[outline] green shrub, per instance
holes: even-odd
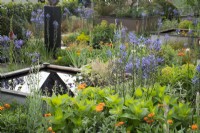
[[[85,88],[85,84],[81,84],[78,91],[77,96],[72,98],[67,95],[62,95],[56,96],[54,95],[50,98],[45,98],[45,100],[50,107],[51,112],[52,116],[48,118],[51,122],[53,131],[58,132],[103,132],[107,131],[114,132],[112,131],[121,132],[128,131],[133,132],[138,131],[138,133],[143,132],[155,132],[159,129],[162,133],[168,130],[171,132],[174,130],[180,130],[181,126],[185,127],[185,132],[191,123],[190,122],[192,114],[192,110],[188,103],[178,102],[176,98],[172,97],[169,95],[165,94],[166,88],[158,85],[156,85],[152,88],[137,88],[135,92],[133,97],[126,95],[125,99],[114,93],[114,91],[109,88],[105,88],[103,89],[91,87]],[[173,120],[173,124],[169,126],[167,122],[169,119]],[[154,128],[146,128],[149,125]],[[166,130],[166,124],[169,127]]]
[[[170,20],[166,19],[165,21],[164,19],[162,26],[161,25],[161,30],[174,29],[176,29],[178,26],[178,21],[173,19],[174,20]]]
[[[10,18],[2,16],[0,16],[0,21],[2,25],[1,24],[2,27],[0,31],[0,35],[4,35],[8,36],[8,35],[10,31]],[[18,36],[17,37],[18,39],[22,39],[23,38],[22,25],[15,20],[14,19],[12,25],[14,34]]]
[[[188,29],[192,27],[192,21],[188,20],[184,20],[180,22],[178,26],[178,28],[183,29]]]
[[[12,133],[10,132],[17,133],[15,132],[20,133],[24,133],[28,132],[26,128],[26,122],[27,116],[25,111],[25,107],[21,106],[23,105],[16,104],[12,104],[11,103],[10,108],[5,108],[4,106],[4,110],[0,110],[0,131],[2,132],[9,133],[7,132]],[[2,107],[1,103],[0,106]]]
[[[114,38],[114,34],[115,26],[114,24],[108,24],[108,22],[104,20],[100,23],[102,24],[97,24],[99,25],[95,26],[92,32],[92,43],[94,44],[92,44],[94,48],[98,48],[102,47],[100,45],[100,43],[107,43],[112,42]]]

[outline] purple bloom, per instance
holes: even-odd
[[[41,9],[37,9],[37,13],[40,14],[44,11]]]
[[[123,39],[127,38],[126,37],[127,28],[125,27],[124,26],[121,30],[121,38]]]
[[[164,36],[165,40],[167,40],[169,39],[169,34],[165,34],[165,38]]]
[[[162,48],[161,47],[162,43],[160,39],[156,39],[150,46],[150,49],[158,51]]]
[[[145,45],[150,45],[152,42],[152,40],[148,38],[148,40],[147,38],[144,42]]]
[[[119,47],[121,51],[125,51],[126,47],[124,44],[121,44],[120,47]]]
[[[33,17],[37,16],[36,12],[34,11],[32,11],[31,14],[32,18]]]
[[[200,64],[198,64],[196,68],[197,72],[200,73]]]
[[[9,43],[10,39],[8,36],[3,36],[2,39],[2,41],[7,43],[8,41]]]
[[[129,36],[129,42],[133,44],[138,44],[138,40],[136,36],[133,32],[129,32],[128,38]]]
[[[128,73],[132,73],[133,69],[133,63],[132,62],[128,62],[125,67],[125,72]]]
[[[92,9],[87,9],[87,7],[84,11],[84,18],[89,19],[87,18],[91,18],[94,12]]]
[[[24,42],[24,41],[20,39],[21,40],[15,40],[14,43],[16,48],[19,49],[20,49]]]
[[[29,38],[30,38],[30,37],[32,33],[31,31],[27,30],[26,33],[26,37]]]
[[[195,76],[192,80],[192,83],[195,84],[199,83],[199,78]]]
[[[178,10],[174,9],[173,11],[174,15],[178,15],[179,14]]]
[[[58,23],[56,20],[54,21],[53,22],[54,29],[57,29],[59,24]]]

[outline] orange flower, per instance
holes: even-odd
[[[149,113],[151,114],[148,114],[149,119],[150,118],[154,117],[155,114],[153,113]]]
[[[110,47],[112,47],[114,45],[111,43],[106,44]]]
[[[178,56],[185,56],[185,53],[184,52],[180,52],[179,51]]]
[[[124,122],[122,121],[120,123],[119,121],[116,125],[115,123],[115,126],[118,127],[124,124]]]
[[[173,120],[169,119],[168,121],[167,119],[167,123],[171,125],[172,123],[173,125]]]
[[[2,106],[0,106],[0,111],[4,110],[4,107]]]
[[[154,122],[153,118],[152,120],[149,120],[145,121],[149,124],[152,124]]]
[[[53,132],[53,131],[52,127],[48,127],[47,131],[52,132]]]
[[[78,90],[82,90],[86,88],[87,85],[84,83],[80,83],[82,84],[78,85]]]
[[[51,113],[46,113],[48,114],[44,114],[44,117],[48,117],[51,116]]]
[[[148,117],[144,117],[144,121],[147,121],[148,119]]]
[[[96,111],[99,112],[100,112],[105,108],[102,106],[97,105],[96,107]]]
[[[198,130],[198,125],[197,124],[193,124],[191,127],[192,130]]]
[[[105,105],[106,104],[102,102],[102,103],[97,104],[100,105],[104,107]]]
[[[99,103],[96,107],[96,111],[98,112],[102,112],[104,108],[105,104],[106,103]]]
[[[8,109],[9,107],[10,109],[10,104],[4,104],[4,107]]]

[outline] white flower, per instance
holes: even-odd
[[[184,51],[189,52],[190,52],[190,48],[188,48]]]

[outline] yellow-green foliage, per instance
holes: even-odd
[[[164,67],[161,71],[161,75],[159,80],[160,80],[161,83],[166,85],[169,84],[174,85],[178,82],[184,83],[188,84],[194,76],[195,72],[195,66],[192,64],[185,64],[181,66],[174,66],[170,67],[168,66]]]
[[[77,36],[76,40],[80,42],[88,42],[90,39],[90,37],[83,32],[78,36]]]
[[[188,29],[192,27],[192,21],[186,20],[184,20],[180,22],[178,26],[178,28],[183,29]]]
[[[154,88],[138,88],[136,93],[132,96],[128,95],[127,94],[125,98],[121,97],[108,87],[103,89],[95,87],[90,87],[83,89],[78,92],[76,97],[71,97],[66,94],[64,95],[54,95],[50,98],[44,98],[50,107],[51,113],[52,114],[48,119],[52,127],[55,132],[74,132],[78,130],[80,132],[86,132],[89,128],[93,131],[101,131],[99,132],[107,131],[111,132],[114,131],[118,132],[122,131],[122,127],[126,131],[128,130],[132,132],[136,131],[136,129],[140,131],[145,131],[149,129],[144,130],[139,126],[143,123],[146,127],[150,124],[157,126],[163,131],[163,123],[167,123],[168,118],[173,120],[174,126],[170,127],[170,132],[173,128],[177,128],[177,124],[185,127],[189,127],[192,113],[188,103],[181,103],[177,101],[177,99],[165,94],[166,87],[163,87],[157,84]],[[149,122],[143,120],[145,116],[154,121],[151,123],[147,123]],[[125,124],[120,125],[121,129],[115,125],[120,121]],[[166,114],[166,108],[170,112]],[[150,131],[155,132],[154,127]],[[108,121],[111,117],[112,121]],[[103,126],[108,124],[108,127]]]

